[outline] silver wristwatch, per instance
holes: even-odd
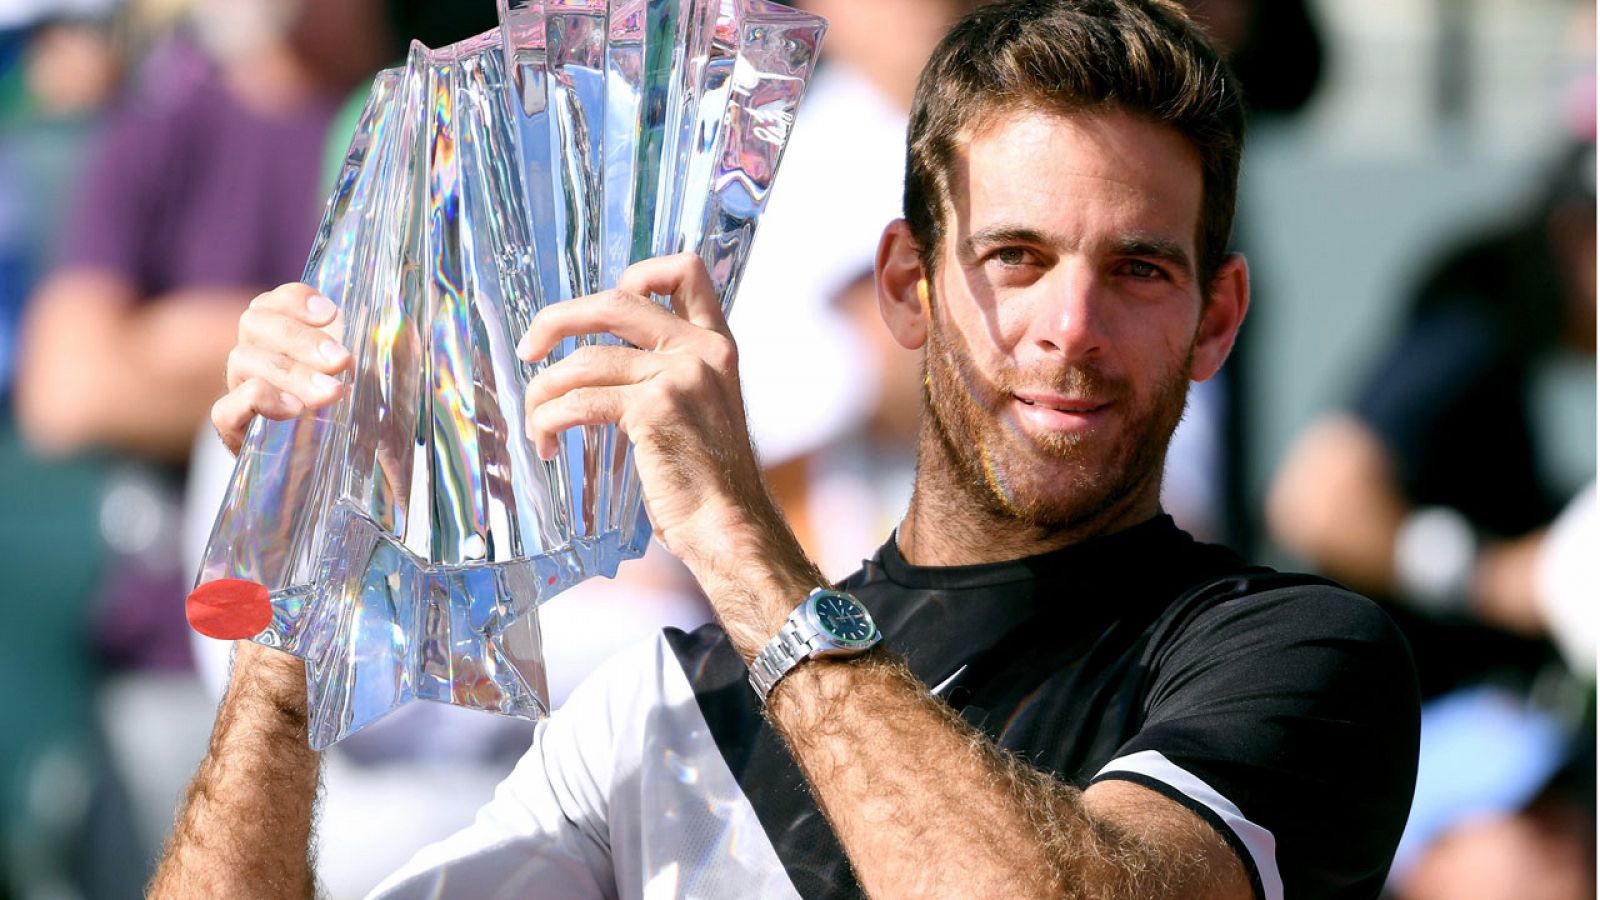
[[[819,656],[846,657],[862,655],[878,643],[881,636],[868,610],[849,593],[818,587],[791,613],[778,633],[757,655],[749,666],[749,682],[763,705],[773,686],[801,661]]]

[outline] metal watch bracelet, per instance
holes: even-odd
[[[763,704],[775,684],[801,661],[809,656],[813,649],[809,641],[801,635],[799,625],[794,617],[805,609],[802,604],[787,620],[776,636],[758,653],[749,666],[749,683]]]

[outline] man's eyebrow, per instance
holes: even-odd
[[[983,228],[966,236],[960,243],[959,250],[963,258],[974,258],[981,248],[1004,244],[1022,243],[1043,246],[1051,243],[1046,235],[1037,229],[1018,225],[1001,225]]]
[[[1179,242],[1165,238],[1146,235],[1134,235],[1115,240],[1111,248],[1114,253],[1120,256],[1142,257],[1159,260],[1180,268],[1189,274],[1193,274],[1193,264],[1189,254]]]

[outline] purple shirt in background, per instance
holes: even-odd
[[[186,288],[235,286],[260,290],[300,279],[324,203],[321,173],[327,130],[343,98],[329,95],[278,115],[266,116],[244,107],[228,90],[215,66],[192,44],[174,41],[155,52],[146,64],[138,83],[107,119],[81,180],[60,266],[103,269],[131,279],[146,297]]]
[[[144,300],[182,289],[234,287],[257,291],[300,279],[325,202],[321,176],[327,130],[344,98],[326,95],[271,117],[246,108],[228,91],[216,66],[194,45],[175,40],[155,51],[142,68],[137,84],[109,115],[90,149],[57,267],[101,270],[130,279]],[[94,628],[96,643],[108,665],[138,669],[187,669],[193,665],[183,602],[194,573],[183,571],[175,541],[171,553],[158,559],[109,557]]]

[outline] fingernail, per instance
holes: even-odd
[[[325,394],[331,394],[338,390],[340,386],[339,380],[325,374],[319,373],[312,376],[311,381],[313,387],[318,393]]]
[[[320,294],[313,294],[306,300],[308,311],[314,316],[320,318],[326,318],[336,314],[337,308],[328,298]]]
[[[301,408],[301,404],[298,398],[287,392],[280,392],[280,400],[285,409],[291,412],[296,412]]]
[[[319,346],[319,353],[329,363],[341,363],[347,355],[347,350],[342,345],[335,341],[331,340],[326,340]]]
[[[525,333],[517,346],[516,352],[519,357],[526,360],[530,354],[529,336]]]

